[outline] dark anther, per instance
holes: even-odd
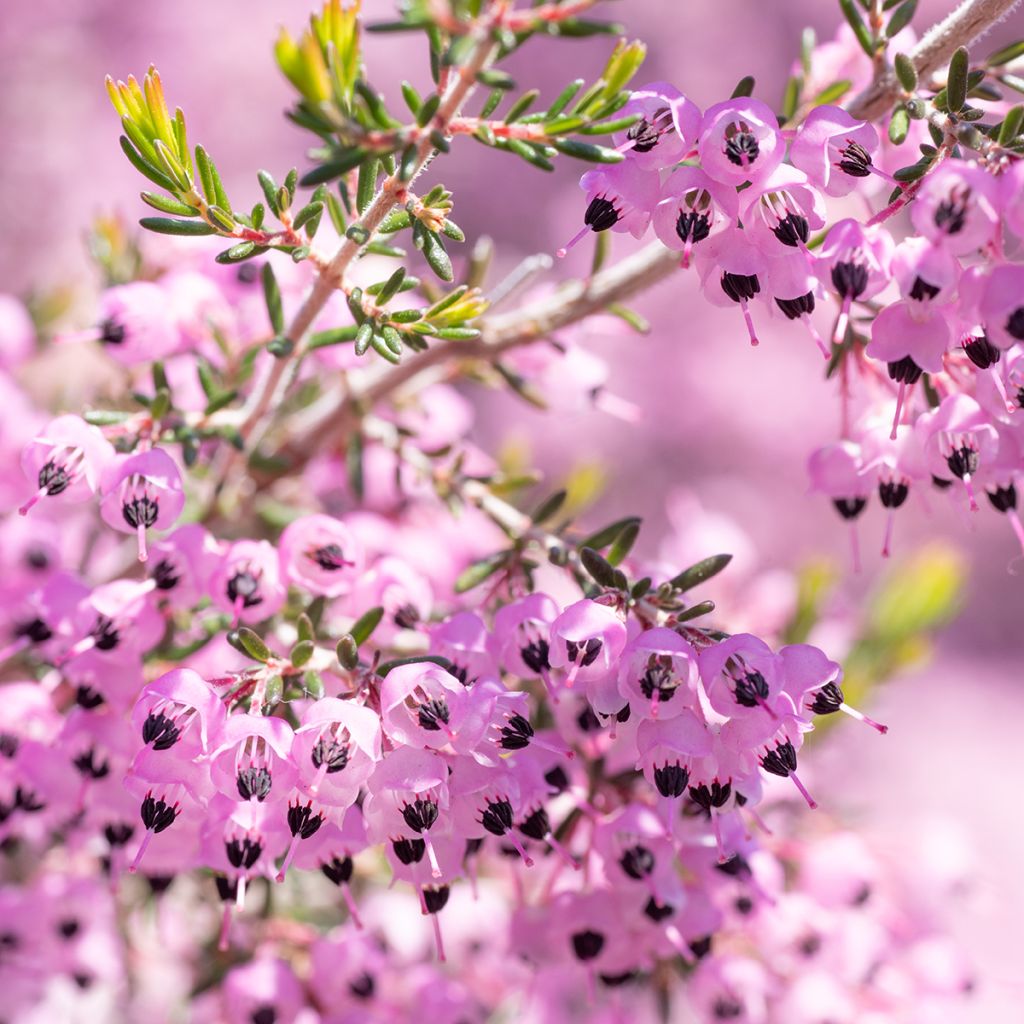
[[[137,528],[141,525],[146,528],[152,527],[156,522],[159,510],[157,500],[145,495],[124,501],[122,505],[122,514],[126,523],[133,528]]]
[[[570,786],[570,781],[566,772],[561,765],[557,765],[546,773],[543,779],[550,785],[557,795],[563,792]]]
[[[798,948],[801,954],[808,958],[815,956],[820,951],[822,944],[820,936],[812,934],[807,936],[798,944]]]
[[[663,904],[656,901],[652,896],[647,902],[644,908],[644,914],[653,921],[657,923],[673,915],[676,908],[670,904]]]
[[[1017,307],[1008,318],[1005,327],[1008,333],[1018,341],[1024,340],[1024,307]]]
[[[344,558],[343,550],[339,544],[331,543],[308,552],[306,556],[325,571],[332,572],[354,564],[354,563]]]
[[[931,480],[934,487],[939,490],[946,490],[953,485],[953,481],[942,478],[932,474],[931,476]]]
[[[900,481],[880,481],[879,486],[879,496],[883,507],[893,509],[901,507],[908,497],[909,489],[907,483]]]
[[[549,652],[549,643],[543,639],[537,639],[521,648],[520,653],[524,664],[532,671],[539,674],[550,669]]]
[[[889,377],[895,381],[911,385],[919,379],[923,371],[909,355],[899,360],[887,363]]]
[[[253,866],[259,858],[262,851],[262,843],[244,836],[242,839],[234,838],[225,843],[226,853],[229,863],[237,869],[247,870]]]
[[[734,693],[736,702],[745,707],[754,707],[768,698],[769,694],[769,686],[761,673],[755,670],[748,673],[736,681]]]
[[[277,1011],[272,1005],[264,1005],[252,1011],[250,1015],[251,1024],[276,1024],[277,1020]]]
[[[958,190],[953,190],[947,199],[938,204],[933,219],[937,228],[949,235],[958,234],[965,226],[971,189],[965,187]]]
[[[69,940],[75,937],[79,933],[81,926],[79,921],[74,918],[68,918],[59,922],[58,927],[59,934],[64,938]]]
[[[373,977],[369,974],[365,972],[349,982],[349,990],[354,997],[363,1000],[368,1000],[374,995],[375,989],[375,982]]]
[[[840,686],[835,682],[828,682],[817,691],[812,702],[806,705],[812,712],[819,715],[824,715],[837,713],[844,702],[845,696]]]
[[[292,836],[300,835],[302,839],[308,839],[318,831],[323,821],[323,814],[312,812],[311,801],[305,805],[297,804],[290,804],[287,815],[287,820]]]
[[[663,109],[656,112],[650,122],[645,116],[629,128],[626,133],[627,138],[634,142],[633,151],[637,153],[647,153],[656,147],[664,131],[659,125],[659,121],[667,120],[668,110]]]
[[[518,825],[519,831],[529,838],[539,841],[544,840],[551,832],[550,820],[544,807],[539,807]]]
[[[19,785],[15,787],[14,804],[15,807],[27,813],[35,813],[45,809],[46,803],[33,791]]]
[[[42,643],[48,640],[53,636],[52,632],[46,623],[40,618],[36,618],[16,626],[14,632],[15,637],[20,638],[26,637],[34,644]]]
[[[591,706],[588,703],[576,718],[577,724],[583,732],[592,732],[601,728],[601,723]]]
[[[476,678],[470,680],[468,666],[464,667],[453,663],[449,669],[449,674],[455,677],[464,687],[468,687]]]
[[[354,866],[353,859],[348,856],[341,858],[334,856],[331,861],[321,864],[320,869],[323,875],[331,881],[334,885],[339,886],[348,882],[352,877]]]
[[[161,712],[150,712],[144,722],[142,729],[142,738],[145,745],[153,744],[153,750],[166,750],[175,745],[181,737],[181,731],[176,723]]]
[[[833,499],[833,504],[843,519],[848,521],[856,519],[866,507],[867,499],[863,497],[858,497],[854,498],[845,498]]]
[[[998,487],[993,491],[988,491],[987,495],[991,504],[997,511],[1005,513],[1017,508],[1017,492],[1014,484],[1011,483],[1003,487]]]
[[[579,662],[579,667],[588,667],[596,661],[603,647],[602,641],[593,636],[584,643],[567,640],[566,645],[568,658],[571,663]]]
[[[175,588],[180,581],[180,575],[171,561],[165,558],[155,564],[151,572],[151,577],[159,590],[170,590]]]
[[[759,146],[757,138],[749,131],[739,131],[725,142],[724,152],[729,161],[738,166],[748,166],[759,157]]]
[[[126,845],[135,833],[135,827],[126,823],[113,823],[104,826],[104,836],[108,843],[112,847],[117,847]]]
[[[731,782],[727,782],[723,785],[718,780],[714,780],[710,787],[703,783],[696,787],[692,786],[689,789],[690,798],[708,814],[712,808],[721,808],[728,800],[732,792]]]
[[[613,974],[599,973],[598,976],[603,984],[608,987],[618,987],[626,984],[636,979],[638,975],[636,971],[631,970],[625,972]]]
[[[13,758],[17,752],[19,745],[19,738],[13,734],[7,733],[0,733],[0,756],[8,758]]]
[[[805,315],[811,314],[815,308],[815,299],[812,291],[792,299],[775,299],[776,304],[789,320],[795,320]]]
[[[941,290],[941,288],[930,284],[918,275],[915,279],[909,294],[910,298],[916,301],[923,301],[934,298]]]
[[[807,219],[799,214],[788,213],[772,231],[779,242],[786,246],[795,247],[807,242],[809,237],[809,227]]]
[[[92,710],[103,704],[105,699],[99,692],[87,685],[79,685],[76,691],[76,704],[86,710]]]
[[[698,960],[702,959],[710,953],[712,944],[712,936],[709,935],[697,940],[692,941],[688,944],[691,951]]]
[[[624,723],[630,720],[631,714],[631,706],[627,701],[623,706],[614,716],[618,723]],[[668,699],[663,697],[662,699]]]
[[[707,214],[690,211],[679,213],[676,223],[676,234],[682,242],[694,244],[706,239],[710,233],[710,219]]]
[[[639,679],[639,685],[644,698],[653,699],[655,695],[660,703],[668,702],[676,693],[679,685],[679,679],[672,673],[671,668],[652,659],[646,670]]]
[[[753,901],[748,896],[740,896],[735,901],[734,906],[737,912],[738,913],[744,916],[749,915],[752,911],[754,907]]]
[[[418,833],[429,830],[438,818],[438,803],[427,799],[418,798],[411,804],[406,804],[402,810],[403,817],[409,828]]]
[[[268,767],[251,765],[238,771],[236,780],[237,790],[242,801],[254,798],[259,802],[264,802],[272,787],[272,777]]]
[[[77,987],[83,991],[88,990],[92,985],[94,980],[92,976],[84,972],[76,972],[72,974],[72,979]]]
[[[619,212],[611,201],[602,196],[592,199],[585,213],[584,223],[594,231],[599,232],[609,229],[617,223],[620,217]]]
[[[749,864],[741,854],[735,853],[727,860],[721,863],[716,864],[717,870],[731,877],[740,877],[745,878],[751,876],[751,870]]]
[[[416,627],[420,621],[420,615],[416,607],[411,604],[406,604],[397,609],[393,616],[394,623],[401,629],[412,629]]]
[[[726,997],[722,997],[715,1002],[713,1008],[713,1014],[716,1019],[726,1020],[738,1018],[744,1014],[744,1010],[742,1004]]]
[[[225,876],[215,876],[215,883],[219,897],[222,902],[233,902],[237,899],[238,881],[229,879]]]
[[[433,914],[439,913],[446,905],[449,899],[450,893],[450,888],[446,885],[436,887],[424,888],[423,891],[424,903],[428,913]]]
[[[334,774],[343,770],[347,767],[350,754],[348,745],[330,737],[321,737],[313,747],[311,753],[311,759],[314,766],[318,769],[322,766],[326,766],[326,774]]]
[[[734,274],[726,272],[722,275],[721,286],[726,295],[735,302],[739,302],[752,300],[760,291],[760,284],[756,275],[748,275]]]
[[[625,873],[634,880],[640,880],[652,873],[655,867],[655,858],[653,852],[641,845],[637,845],[625,851],[619,861],[620,865]]]
[[[119,345],[124,341],[126,334],[125,327],[112,318],[107,318],[99,325],[100,335],[99,340],[105,344]]]
[[[421,839],[408,839],[402,838],[393,841],[392,846],[394,853],[403,864],[407,865],[420,862],[425,854],[425,842]]]
[[[654,780],[659,793],[663,796],[669,798],[678,798],[685,792],[689,779],[689,770],[678,763],[668,764],[654,769]]]
[[[115,649],[120,641],[119,632],[113,620],[100,614],[91,633],[95,640],[95,645],[97,649],[105,651]]]
[[[79,772],[94,779],[101,779],[108,775],[110,770],[109,762],[105,760],[98,760],[95,749],[91,748],[74,758],[74,763]]]
[[[450,716],[450,711],[446,701],[441,698],[433,698],[419,705],[417,715],[419,726],[428,731],[441,731],[441,722],[448,724]]]
[[[514,823],[512,807],[507,799],[489,802],[482,815],[481,823],[487,831],[497,836],[502,836],[511,830]]]
[[[162,798],[154,798],[151,794],[147,794],[142,803],[140,811],[142,821],[147,830],[159,833],[168,828],[175,820],[179,812],[177,805],[172,806],[167,804]]]
[[[871,172],[872,160],[871,156],[863,146],[849,139],[846,146],[839,151],[840,159],[838,166],[843,172],[851,176],[860,178],[869,176]]]
[[[831,273],[831,278],[833,286],[840,297],[853,300],[857,299],[866,289],[868,282],[868,272],[865,266],[851,261],[836,262]]]
[[[605,937],[601,934],[590,929],[575,933],[571,937],[572,944],[576,957],[582,961],[588,961],[597,957],[603,949],[605,942]]]
[[[67,489],[71,482],[70,478],[65,467],[50,460],[40,470],[38,476],[38,485],[40,489],[45,489],[48,496],[55,496]]]
[[[990,341],[986,335],[973,336],[962,345],[971,362],[981,369],[985,369],[997,363],[1001,357],[1001,351]]]
[[[531,724],[524,716],[517,714],[510,717],[507,724],[501,730],[500,746],[507,750],[517,750],[525,748],[529,743],[534,734],[534,730]]]
[[[241,598],[243,607],[247,608],[255,606],[263,602],[263,597],[258,594],[260,582],[255,575],[247,571],[239,571],[227,583],[226,591],[228,598],[233,604]]]
[[[50,557],[46,551],[38,547],[33,547],[26,552],[25,557],[25,562],[30,569],[37,571],[42,571],[46,569],[50,566]]]
[[[475,837],[466,840],[464,855],[464,860],[477,855],[483,847],[484,839],[481,837]]]
[[[952,452],[947,458],[947,465],[955,477],[962,480],[968,475],[972,476],[977,473],[979,465],[979,453],[968,445],[964,445]]]
[[[797,758],[795,749],[790,741],[777,744],[775,750],[766,752],[761,759],[761,765],[766,771],[781,777],[787,777],[797,769]]]

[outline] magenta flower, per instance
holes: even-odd
[[[831,358],[831,351],[821,337],[811,318],[817,304],[816,296],[822,290],[811,261],[803,252],[783,250],[768,262],[765,274],[765,285],[776,306],[788,320],[802,322],[825,359]]]
[[[599,232],[611,229],[618,232],[628,232],[639,239],[647,229],[653,212],[659,200],[660,182],[657,173],[643,170],[629,162],[589,171],[582,176],[579,186],[586,192],[588,205],[584,217],[584,226],[576,236],[557,252],[556,256],[563,257],[590,231]]]
[[[261,803],[272,797],[279,804],[283,796],[297,784],[297,773],[290,755],[295,733],[289,723],[280,718],[249,714],[235,714],[228,717],[221,727],[216,746],[208,755],[210,780],[221,793],[233,799]]]
[[[705,112],[701,126],[698,148],[702,168],[710,177],[725,184],[737,186],[749,181],[756,184],[764,180],[781,162],[785,154],[785,147],[776,117],[769,107],[761,101],[750,98],[737,98],[713,105]]]
[[[35,494],[18,509],[23,516],[42,498],[62,496],[63,501],[80,502],[87,500],[99,489],[100,479],[107,465],[114,457],[114,450],[97,428],[87,424],[77,416],[63,415],[50,422],[43,432],[27,445],[21,456],[22,469],[32,486],[37,488]]]
[[[791,166],[783,164],[778,166],[755,185],[739,194],[739,218],[754,243],[770,251],[778,245],[807,251],[806,245],[811,233],[820,230],[825,224],[825,208],[820,193],[811,185],[803,172]]]
[[[220,559],[219,544],[208,531],[198,524],[188,524],[180,527],[168,536],[152,544],[149,571],[149,582],[160,598],[167,600],[176,607],[191,608],[206,595],[208,582]]]
[[[390,671],[381,684],[380,694],[381,724],[385,734],[396,744],[434,749],[440,749],[450,745],[458,751],[469,751],[482,736],[480,724],[472,713],[475,701],[471,693],[458,678],[436,665],[427,662],[400,666]],[[469,726],[468,734],[463,732],[463,726]]]
[[[640,634],[629,642],[623,652],[619,663],[618,688],[621,695],[630,705],[633,712],[645,718],[658,719],[675,718],[695,702],[699,675],[696,650],[674,630],[658,626]]]
[[[972,479],[995,460],[999,445],[998,434],[989,417],[975,400],[964,394],[954,394],[944,399],[938,408],[922,416],[918,421],[917,428],[925,438],[925,446],[930,472],[946,480],[951,476],[963,482],[972,512],[978,510]]]
[[[654,212],[653,225],[658,238],[668,247],[683,253],[682,266],[688,268],[692,249],[701,242],[735,226],[738,214],[738,200],[734,189],[711,178],[698,167],[684,166],[672,171],[662,187],[660,201]]]
[[[215,604],[224,611],[231,613],[235,624],[258,622],[276,613],[285,602],[286,588],[279,576],[279,558],[276,550],[268,541],[240,540],[233,543],[222,556],[220,563],[210,577],[210,592]]]
[[[878,171],[872,160],[879,147],[878,134],[873,126],[857,120],[841,108],[831,105],[821,105],[814,108],[799,127],[790,147],[790,158],[794,166],[804,172],[812,183],[831,197],[844,197],[857,188],[863,179]]]
[[[286,580],[302,587],[313,594],[334,597],[347,593],[363,570],[364,558],[362,547],[346,526],[341,521],[325,515],[312,515],[296,519],[285,528],[279,541],[282,573]]]
[[[103,520],[115,530],[137,534],[139,562],[147,562],[146,529],[166,530],[173,526],[181,513],[185,500],[180,472],[174,460],[163,449],[156,448],[115,459],[106,466],[101,483],[102,498],[100,508]]]
[[[636,114],[642,115],[638,121],[623,132],[616,133],[613,138],[619,151],[627,154],[627,160],[643,170],[657,171],[680,162],[695,144],[701,124],[701,113],[697,106],[670,83],[656,82],[631,91],[630,99],[621,112],[621,117]]]
[[[913,227],[925,238],[957,255],[964,255],[982,248],[992,241],[999,226],[999,187],[995,178],[982,167],[962,160],[944,162],[926,176],[910,210]]]
[[[585,599],[566,607],[551,625],[550,636],[549,662],[552,667],[563,669],[566,674],[558,681],[562,687],[571,688],[577,678],[585,682],[608,675],[615,665],[626,643],[626,628],[620,615],[613,608]]]
[[[717,306],[739,305],[747,328],[751,345],[756,347],[759,343],[749,306],[761,292],[762,280],[768,267],[768,256],[750,241],[747,232],[737,229],[730,229],[717,236],[698,252],[698,265],[705,297]]]

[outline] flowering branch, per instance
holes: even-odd
[[[909,54],[918,75],[924,77],[947,64],[957,48],[971,43],[1008,15],[1019,4],[1020,0],[964,0],[957,9],[929,30]],[[891,68],[885,67],[868,88],[855,98],[848,107],[851,114],[858,119],[873,120],[890,108],[904,93],[897,76]]]

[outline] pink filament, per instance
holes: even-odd
[[[289,845],[283,864],[276,877],[276,881],[279,883],[283,882],[287,872],[292,862],[297,851],[300,840],[300,834],[296,832],[293,836]]]
[[[139,866],[151,840],[154,834],[151,828],[146,831],[138,850],[132,862],[128,868],[129,873],[133,874],[137,872]]]
[[[582,240],[582,239],[591,229],[589,225],[585,225],[564,247],[556,250],[556,258],[564,258],[572,248]]]
[[[518,853],[526,867],[534,867],[534,860],[529,856],[519,840],[511,830],[507,835],[510,841]]]
[[[221,925],[218,939],[217,948],[219,952],[226,952],[230,947],[230,932],[232,917],[232,910],[230,902],[226,902],[223,908]]]
[[[900,381],[898,389],[896,404],[890,437],[890,440],[896,440],[898,428],[901,418],[902,411],[907,390],[907,385],[905,381]]]
[[[801,318],[812,338],[815,342],[824,359],[828,361],[831,357],[831,351],[821,337],[808,314],[804,313]]]
[[[422,836],[431,866],[433,878],[438,878],[442,876],[442,873],[432,841],[428,833],[424,832]]]
[[[148,554],[146,540],[146,526],[141,522],[137,525],[138,547],[138,562],[145,563],[148,559]]]
[[[791,772],[790,776],[796,787],[807,803],[810,808],[815,810],[818,806],[816,802],[811,796],[795,772]]]
[[[360,916],[353,896],[347,883],[343,883],[341,887],[343,898],[353,923],[358,930],[362,930],[364,926]]]
[[[879,723],[868,717],[856,709],[851,707],[843,702],[840,706],[840,710],[851,717],[868,725],[873,728],[881,734],[887,734],[888,730],[888,726]]]
[[[1024,552],[1024,527],[1016,510],[1011,508],[1006,514],[1011,526],[1023,552]]]
[[[746,300],[742,300],[740,304],[744,319],[750,339],[751,346],[755,347],[759,345],[759,340],[757,336],[750,311]]]
[[[882,551],[882,557],[886,558],[890,557],[895,518],[895,510],[891,509],[888,512],[887,521]]]
[[[442,963],[446,962],[446,958],[440,926],[438,913],[428,915],[431,917],[434,934],[438,960]]]

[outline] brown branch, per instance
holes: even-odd
[[[1004,18],[1019,4],[1021,0],[965,0],[942,21],[929,30],[909,54],[920,77],[924,78],[945,65],[958,47],[971,43]],[[851,102],[848,108],[853,117],[871,122],[886,112],[905,94],[892,69],[885,68],[868,87]]]

